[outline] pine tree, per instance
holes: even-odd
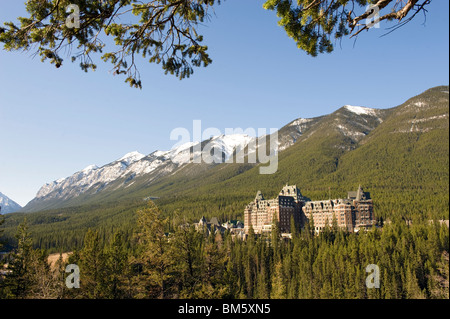
[[[406,281],[404,285],[405,289],[406,297],[408,299],[423,299],[424,297],[423,293],[420,288],[418,282],[414,269],[409,265],[408,264],[406,271]]]
[[[273,299],[285,299],[287,294],[287,288],[285,282],[283,271],[283,266],[281,261],[280,261],[275,264],[275,267],[272,275],[271,286],[271,292],[270,297]]]
[[[223,298],[227,292],[225,285],[226,282],[224,277],[226,269],[225,265],[227,264],[227,257],[223,250],[217,244],[213,239],[213,235],[210,235],[210,239],[205,244],[203,250],[203,256],[201,274],[201,282],[200,289],[193,294],[197,298],[204,298],[208,299],[217,298]]]
[[[169,240],[169,235],[165,231],[169,224],[168,218],[163,219],[161,211],[153,202],[149,202],[147,207],[138,211],[138,232],[137,236],[138,240],[139,252],[137,259],[141,264],[143,268],[142,273],[142,277],[139,284],[143,289],[141,289],[140,297],[160,298],[163,299],[169,297],[169,288],[168,284],[172,277],[172,272],[173,260],[171,254],[171,246]]]
[[[336,233],[340,230],[339,229],[337,218],[335,213],[333,213],[331,225],[331,230],[336,237]]]
[[[257,277],[257,281],[256,298],[261,299],[268,299],[269,297],[269,288],[268,286],[269,282],[269,278],[267,275],[267,271],[265,266],[262,266],[262,267]]]
[[[313,213],[311,213],[309,219],[307,223],[309,231],[310,231],[310,235],[311,237],[315,236],[315,226],[314,222]]]
[[[84,240],[84,246],[80,253],[80,260],[79,264],[80,272],[80,285],[82,294],[87,298],[91,298],[95,299],[100,298],[104,298],[106,293],[105,270],[105,257],[102,246],[100,242],[100,237],[99,232],[89,229],[86,234]]]
[[[281,232],[279,222],[278,220],[275,216],[272,224],[271,239],[270,243],[274,254],[274,261],[275,263],[281,260],[282,256],[281,255]]]
[[[32,240],[29,232],[27,219],[25,219],[18,227],[16,235],[17,243],[17,247],[11,256],[11,261],[8,266],[8,270],[10,272],[5,279],[5,285],[7,293],[7,297],[12,298],[27,298],[33,285],[31,271],[33,257]]]
[[[292,214],[290,217],[290,231],[292,239],[295,240],[299,235],[299,231],[298,226],[295,222],[294,216]]]
[[[125,249],[124,244],[124,236],[122,232],[116,232],[106,252],[105,261],[105,273],[107,286],[104,298],[109,298],[116,299],[123,298],[125,295],[124,287],[125,283],[125,279],[124,274],[127,273],[128,261],[128,255]]]

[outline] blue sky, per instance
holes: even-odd
[[[170,132],[176,127],[184,127],[192,131],[192,120],[201,119],[203,128],[215,127],[224,132],[226,128],[279,128],[299,117],[307,118],[330,113],[346,104],[380,108],[393,107],[433,86],[449,84],[449,34],[448,1],[434,0],[429,7],[426,21],[421,14],[405,26],[385,37],[380,37],[391,24],[381,23],[381,28],[362,33],[355,42],[345,38],[334,52],[314,58],[297,49],[295,44],[277,24],[278,19],[274,12],[263,10],[263,0],[226,0],[219,6],[209,22],[201,28],[213,62],[209,67],[197,69],[191,78],[183,80],[164,74],[160,67],[141,61],[139,65],[143,86],[142,90],[131,88],[119,77],[112,76],[109,72],[110,67],[98,59],[98,69],[94,72],[84,73],[77,65],[67,61],[59,70],[29,53],[11,53],[0,50],[0,191],[23,206],[32,199],[43,184],[67,176],[91,164],[104,165],[132,151],[148,154],[156,150],[169,150],[176,141],[170,141]],[[15,20],[23,11],[23,1],[2,0],[0,6],[0,22]]]

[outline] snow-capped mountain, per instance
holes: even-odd
[[[130,189],[144,185],[149,185],[165,176],[176,174],[189,163],[201,163],[205,165],[191,166],[183,171],[185,175],[192,177],[197,175],[219,163],[232,162],[235,156],[240,158],[247,156],[257,151],[262,142],[267,136],[252,137],[246,134],[222,134],[203,141],[191,141],[184,143],[177,143],[171,150],[165,151],[157,150],[146,156],[136,151],[129,153],[118,159],[101,167],[91,165],[67,177],[45,184],[37,193],[36,197],[24,207],[23,211],[32,211],[55,208],[65,205],[77,205],[94,196],[107,196],[117,190]],[[277,132],[278,142],[276,152],[285,150],[293,145],[300,139],[305,140],[317,132],[324,132],[331,128],[352,141],[349,145],[355,145],[379,124],[383,121],[384,111],[365,107],[346,105],[332,114],[308,119],[299,118],[289,123]]]
[[[386,110],[359,106],[345,105],[330,115],[311,118],[299,118],[289,123],[278,132],[278,150],[282,151],[288,148],[297,142],[301,138],[304,140],[320,131],[325,131],[330,128],[333,128],[341,134],[351,139],[354,143],[358,142],[381,123],[386,114]],[[306,136],[303,134],[307,132]]]
[[[426,211],[430,206],[430,198],[434,199],[432,208],[439,212],[449,211],[445,204],[448,192],[449,86],[441,86],[427,91],[397,106],[385,109],[372,109],[360,106],[344,105],[323,116],[307,118],[298,116],[279,129],[278,134],[279,150],[277,174],[262,175],[258,172],[263,165],[237,164],[181,164],[194,156],[194,146],[205,145],[207,141],[200,143],[182,141],[169,151],[156,151],[144,157],[140,154],[128,155],[102,167],[90,166],[78,173],[84,176],[71,186],[62,184],[63,179],[56,182],[62,187],[56,187],[43,197],[34,200],[21,211],[48,211],[30,215],[30,220],[51,224],[47,227],[33,226],[33,235],[43,239],[42,246],[59,248],[60,243],[48,238],[46,233],[51,229],[53,238],[66,238],[68,229],[74,234],[83,234],[87,228],[98,229],[129,230],[130,223],[135,217],[134,212],[144,205],[144,200],[154,199],[162,211],[169,214],[175,212],[187,220],[194,220],[204,216],[238,216],[260,187],[266,193],[276,195],[285,183],[297,183],[313,199],[323,198],[331,189],[334,194],[346,194],[349,185],[365,184],[384,207],[407,207],[412,196],[419,211]],[[223,154],[224,158],[231,155],[231,143],[216,135],[211,140]],[[107,183],[92,184],[96,173],[105,181],[108,172],[111,179],[114,175],[120,177]],[[400,188],[411,196],[393,196]],[[71,190],[75,195],[85,181],[84,191],[77,196],[69,194]],[[241,136],[243,145],[252,138]],[[11,222],[4,226],[14,230]],[[242,143],[238,136],[234,145]],[[57,197],[68,193],[66,199]],[[79,239],[73,238],[74,246]],[[251,149],[248,143],[245,152]]]
[[[201,151],[205,151],[206,147],[214,155],[209,163],[217,163],[221,160],[214,160],[214,156],[218,156],[222,161],[226,161],[236,152],[243,149],[254,138],[244,134],[232,134],[215,136],[206,141],[200,142],[190,142],[179,145],[168,151],[156,151],[146,156],[136,151],[129,153],[118,159],[108,164],[99,167],[96,165],[90,165],[66,178],[59,179],[50,183],[44,184],[37,193],[35,198],[25,207],[26,212],[29,208],[46,201],[53,200],[63,201],[71,199],[84,194],[95,194],[107,189],[114,190],[120,187],[128,187],[132,185],[137,177],[145,176],[150,181],[159,177],[172,173],[182,166],[193,161],[196,157],[201,156]]]
[[[0,192],[0,212],[1,214],[5,214],[14,212],[19,211],[22,207],[18,204],[9,198],[5,195]]]
[[[68,195],[77,195],[92,187],[94,185],[99,183],[106,184],[114,180],[127,173],[129,167],[134,163],[146,156],[135,151],[127,154],[115,161],[102,167],[99,167],[95,165],[91,165],[76,173],[69,177],[60,179],[53,182],[45,184],[38,192],[36,196],[36,200],[42,198],[58,190],[58,197],[64,198]]]

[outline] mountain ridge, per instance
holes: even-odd
[[[92,165],[66,178],[44,185],[33,200],[21,210],[26,212],[74,206],[117,198],[135,198],[152,196],[161,197],[178,192],[188,193],[205,184],[213,184],[233,178],[261,164],[255,163],[242,163],[202,165],[189,162],[196,155],[193,151],[196,141],[174,146],[170,151],[155,151],[148,155],[131,152],[119,159],[99,167]],[[379,109],[360,106],[344,105],[332,113],[308,119],[298,118],[290,122],[278,130],[278,145],[281,157],[289,157],[292,151],[295,158],[300,161],[300,165],[306,173],[300,175],[303,180],[310,180],[325,173],[331,175],[337,168],[342,156],[367,143],[377,135],[376,129],[380,126],[391,126],[390,116],[395,116],[393,132],[402,133],[414,131],[423,133],[427,131],[425,124],[438,121],[448,121],[448,113],[443,113],[439,110],[427,117],[420,117],[425,110],[429,115],[430,109],[424,107],[428,92],[445,91],[445,86],[429,89],[416,97],[411,98],[401,105],[393,108]],[[229,159],[237,155],[238,149],[246,154],[257,151],[248,149],[250,142],[267,136],[255,138],[237,134],[238,142],[227,144],[224,140],[234,138],[223,134],[201,142],[202,147],[209,142],[213,142],[214,146],[223,149],[223,159]],[[290,149],[297,143],[307,151],[293,151]],[[266,183],[258,176],[254,176],[255,180],[260,180],[262,185]],[[281,167],[285,172],[290,169]],[[286,172],[277,173],[285,176]],[[287,175],[285,181],[291,179]],[[147,190],[152,194],[145,194]]]
[[[176,174],[194,177],[199,174],[204,174],[215,166],[222,164],[199,165],[187,162],[198,155],[191,151],[195,149],[196,141],[174,146],[170,151],[163,151],[157,150],[146,156],[137,152],[128,153],[122,158],[99,167],[92,165],[68,177],[43,185],[35,197],[22,210],[28,212],[73,205],[83,201],[82,197],[91,198],[107,191],[113,192],[121,188],[132,189],[132,185],[138,180],[147,185],[158,181],[162,178]],[[299,140],[304,140],[310,137],[316,124],[332,116],[335,121],[334,125],[338,131],[349,138],[351,144],[355,144],[372,130],[381,122],[385,112],[384,110],[364,107],[356,107],[346,105],[328,115],[324,115],[308,119],[298,118],[292,121],[277,131],[278,139],[278,150],[282,152],[294,145]],[[255,139],[259,143],[270,136],[252,137],[245,134],[226,135],[222,134],[201,142],[203,148],[208,142],[223,151],[223,161],[233,160],[234,156],[243,155],[248,158],[249,154],[258,150],[254,148],[250,149],[251,145],[255,145]],[[247,170],[254,166],[258,163],[245,163],[239,166],[238,171]],[[346,148],[351,149],[351,145],[345,145]],[[145,176],[146,181],[142,182]],[[127,157],[127,161],[122,160]]]
[[[190,152],[199,142],[189,142],[175,147],[168,151],[163,151],[157,150],[147,155],[142,154],[136,151],[128,153],[119,159],[99,167],[96,165],[91,165],[67,177],[43,185],[37,193],[35,198],[28,203],[23,209],[23,211],[36,211],[32,208],[37,206],[37,210],[49,208],[53,208],[52,205],[48,206],[42,203],[49,200],[58,200],[65,201],[90,192],[96,193],[100,192],[104,189],[110,187],[112,183],[124,180],[124,187],[131,186],[135,177],[143,175],[148,175],[154,171],[159,170],[154,178],[158,178],[158,172],[171,173],[198,154],[191,155]],[[244,148],[253,138],[245,134],[234,134],[232,135],[224,135],[214,136],[207,140],[214,147],[220,148],[226,161],[231,156],[236,149]]]
[[[90,228],[98,229],[102,234],[102,238],[107,238],[119,229],[130,235],[135,224],[136,211],[146,205],[145,199],[151,198],[166,216],[177,216],[189,222],[198,221],[203,215],[207,218],[216,217],[220,220],[242,219],[245,206],[253,199],[258,189],[268,198],[276,197],[282,187],[288,183],[297,185],[304,196],[314,200],[345,197],[348,191],[354,190],[360,185],[371,194],[374,204],[374,211],[376,219],[448,219],[449,209],[449,103],[448,86],[440,86],[425,91],[396,106],[379,110],[375,116],[344,106],[329,114],[310,119],[297,119],[290,122],[278,131],[280,145],[290,145],[278,153],[278,170],[272,175],[260,175],[259,168],[264,164],[252,163],[202,164],[188,163],[173,172],[171,164],[166,163],[147,174],[129,179],[122,177],[97,192],[96,188],[65,201],[50,201],[36,204],[36,210],[41,207],[41,211],[7,214],[3,227],[6,240],[13,241],[17,225],[26,217],[30,222],[35,244],[48,249],[73,249],[82,242],[85,231]],[[162,159],[163,152],[155,152],[147,156]]]

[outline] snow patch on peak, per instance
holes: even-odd
[[[300,118],[292,122],[289,126],[295,126],[307,123],[313,120],[311,119]]]
[[[119,160],[134,159],[140,159],[144,157],[145,157],[145,155],[138,152],[138,151],[134,151],[126,154],[121,158]]]
[[[138,161],[145,157],[145,155],[140,153],[136,151],[134,151],[124,155],[124,156],[116,161],[125,162],[128,164]]]
[[[98,168],[98,166],[93,164],[94,165],[90,165],[83,169],[81,172],[86,173],[87,173]],[[60,179],[56,181],[57,183],[62,181],[65,179],[63,178],[61,179]]]
[[[167,153],[167,151],[161,151],[157,150],[150,154],[151,156],[160,157],[165,156]]]
[[[233,155],[233,151],[240,151],[244,149],[246,145],[248,145],[254,138],[246,134],[230,134],[226,135],[221,135],[216,138],[212,139],[211,143],[213,147],[215,146],[222,150],[225,154],[225,159],[231,158],[229,157]]]
[[[167,159],[169,159],[174,163],[179,164],[188,163],[191,159],[201,157],[201,152],[206,149],[217,149],[221,151],[225,154],[225,160],[232,156],[233,152],[242,150],[253,138],[246,134],[237,134],[223,134],[212,136],[207,140],[203,140],[207,144],[205,145],[197,141],[193,142],[189,142],[179,145],[175,144],[170,151],[165,152],[159,151],[154,153],[155,156],[163,156]]]
[[[197,144],[199,144],[199,142],[188,142],[180,145],[176,145],[176,143],[169,152],[165,152],[168,153],[173,154],[177,154],[186,150],[188,150],[193,146]]]
[[[351,112],[352,112],[359,115],[367,115],[376,116],[376,110],[371,108],[359,106],[345,105],[344,107]]]
[[[253,138],[246,134],[231,134],[227,135],[221,135],[214,139],[219,140],[223,143],[232,148],[237,146],[240,145],[248,144],[252,139]]]

